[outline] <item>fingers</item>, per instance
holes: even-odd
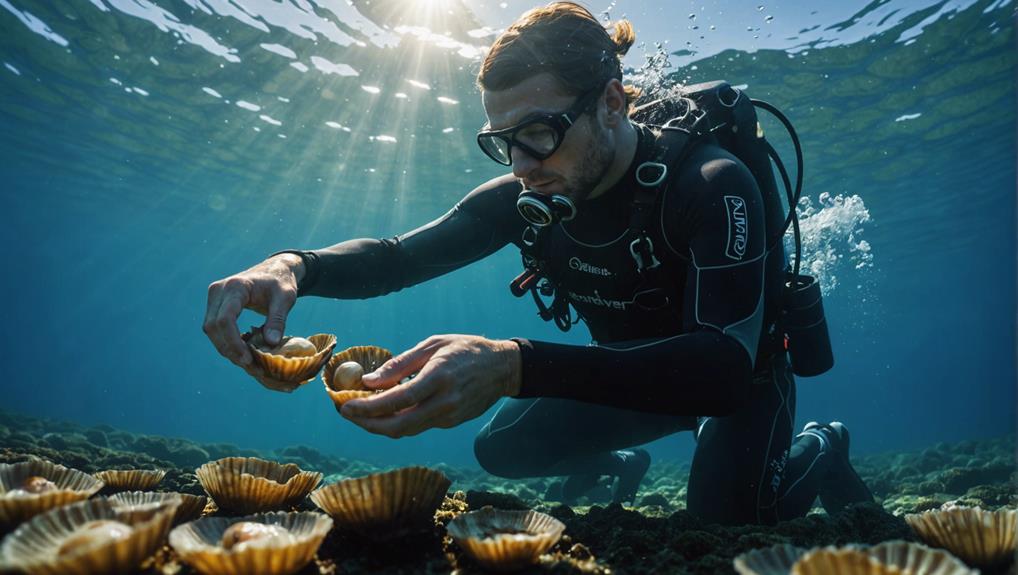
[[[392,358],[373,372],[363,376],[362,383],[370,389],[384,389],[393,387],[403,379],[421,370],[435,352],[437,346],[430,339],[422,342],[413,348]]]
[[[263,327],[263,333],[266,340],[270,345],[277,345],[285,332],[285,324],[288,313],[294,304],[296,299],[296,294],[292,294],[286,291],[274,291],[270,295],[269,305],[266,316],[266,321]]]
[[[343,405],[340,413],[345,417],[383,417],[392,415],[400,411],[422,403],[435,394],[438,389],[437,379],[428,377],[425,370],[418,377],[405,384],[396,386],[381,393],[365,398],[352,400]]]
[[[435,427],[444,427],[443,422],[448,411],[448,406],[442,402],[438,396],[433,396],[418,405],[401,413],[384,417],[346,417],[354,423],[369,432],[394,438],[416,435],[428,429]]]
[[[209,290],[209,300],[203,329],[219,353],[236,364],[242,366],[250,365],[251,357],[246,344],[241,338],[236,325],[236,321],[244,307],[248,297],[248,290],[234,280],[213,283]]]

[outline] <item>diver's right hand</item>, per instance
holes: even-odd
[[[304,271],[301,258],[293,254],[282,254],[268,259],[245,271],[214,282],[209,286],[207,308],[203,329],[219,353],[246,371],[266,387],[279,391],[292,391],[296,386],[266,377],[262,370],[252,363],[251,354],[237,327],[237,320],[243,309],[251,309],[266,316],[263,332],[267,343],[274,345],[278,343],[285,332],[286,317],[297,299],[297,282]]]

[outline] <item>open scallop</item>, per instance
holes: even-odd
[[[83,575],[131,572],[160,546],[169,531],[172,519],[180,501],[175,496],[142,513],[124,509],[107,497],[79,502],[44,512],[22,525],[4,540],[0,553],[3,557],[6,566],[35,575]]]
[[[180,502],[173,519],[173,525],[178,525],[185,522],[191,521],[200,517],[208,502],[208,496],[199,496],[191,494],[171,492],[149,492],[135,491],[131,492],[120,493],[110,496],[111,500],[118,503],[125,509],[143,511],[153,508],[174,497],[180,498]]]
[[[204,464],[195,471],[199,481],[221,510],[238,513],[250,513],[281,509],[297,504],[317,486],[323,477],[319,472],[302,471],[296,464],[282,464],[252,457],[228,457]]]
[[[788,575],[793,565],[806,553],[807,549],[787,544],[779,544],[768,548],[756,549],[743,553],[735,557],[733,564],[736,571],[741,575]]]
[[[1005,509],[991,512],[977,507],[969,507],[946,504],[939,509],[917,514],[907,514],[904,518],[922,540],[929,545],[946,549],[970,565],[983,568],[996,566],[1008,560],[1015,554],[1018,541],[1018,509]]]
[[[524,568],[537,562],[540,556],[557,543],[565,528],[564,524],[551,516],[531,510],[523,511],[498,510],[487,506],[479,510],[464,513],[451,520],[447,527],[448,533],[464,551],[480,565],[493,571],[510,571]]]
[[[979,571],[970,568],[958,558],[943,549],[935,549],[919,543],[896,540],[882,543],[866,549],[867,553],[884,564],[896,567],[905,572],[915,575],[978,575]]]
[[[95,477],[102,481],[107,489],[118,491],[145,491],[153,488],[166,476],[166,471],[162,470],[107,470],[94,473]]]
[[[89,498],[103,487],[103,482],[89,474],[39,459],[34,459],[29,461],[12,464],[0,464],[0,525],[10,526],[50,509]]]
[[[322,378],[325,384],[325,388],[337,409],[350,400],[369,396],[377,392],[367,388],[361,381],[361,376],[365,373],[370,373],[392,358],[392,353],[383,348],[372,346],[354,346],[336,354],[328,361],[322,374]]]
[[[977,575],[978,571],[969,568],[957,558],[944,550],[931,548],[918,543],[896,540],[882,543],[873,547],[859,546],[852,546],[848,549],[864,552],[882,564],[913,575]],[[787,544],[779,544],[768,548],[753,550],[737,556],[733,563],[736,571],[741,575],[788,575],[792,570],[793,565],[806,554],[820,550],[820,548],[805,549]],[[864,570],[869,562],[862,562]],[[836,548],[825,548],[831,550]]]
[[[369,538],[386,539],[410,532],[429,529],[434,526],[434,515],[442,502],[451,482],[442,472],[422,467],[407,467],[357,478],[343,480],[316,490],[310,496],[313,503],[336,520],[337,526],[358,532]]]
[[[178,526],[170,534],[169,543],[185,563],[208,575],[281,575],[294,573],[310,562],[332,525],[332,518],[317,512],[271,512],[237,518],[207,517]],[[230,529],[242,528],[251,535],[249,539],[232,536]],[[250,526],[262,529],[246,529]]]
[[[850,547],[842,548],[827,547],[808,551],[792,566],[791,575],[913,575],[909,572],[903,571],[897,567],[883,564],[876,558],[870,555],[863,549]]]
[[[314,378],[326,363],[336,344],[336,336],[328,334],[316,334],[305,339],[286,335],[278,346],[270,347],[264,341],[260,328],[253,327],[250,332],[242,336],[248,344],[255,364],[261,367],[268,376],[281,381],[304,384]],[[291,345],[299,342],[304,345]]]

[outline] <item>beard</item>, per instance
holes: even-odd
[[[589,197],[596,187],[602,182],[615,158],[615,149],[602,130],[598,130],[593,144],[587,150],[573,175],[572,181],[564,186],[564,194],[578,204]]]

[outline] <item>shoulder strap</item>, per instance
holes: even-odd
[[[639,185],[634,194],[629,229],[634,238],[630,244],[630,252],[636,263],[637,269],[641,274],[647,269],[653,269],[661,263],[653,255],[653,244],[646,231],[650,228],[657,197],[667,189],[673,176],[670,172],[677,169],[688,155],[694,146],[695,138],[691,133],[683,129],[671,127],[664,127],[656,139],[654,157],[637,166],[636,179]]]

